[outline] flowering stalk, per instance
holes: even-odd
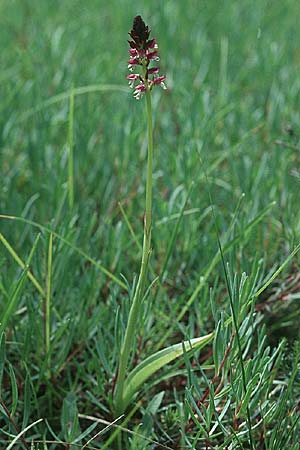
[[[129,34],[132,39],[128,41],[130,48],[129,50],[130,56],[128,63],[128,69],[132,72],[137,65],[142,67],[141,73],[130,73],[127,77],[130,87],[135,87],[134,96],[136,99],[140,99],[142,95],[148,91],[151,91],[155,85],[160,85],[163,89],[167,89],[164,83],[166,76],[165,75],[159,76],[159,67],[153,67],[149,68],[150,63],[153,61],[159,61],[158,52],[158,47],[155,38],[149,40],[150,31],[140,16],[135,16],[133,24],[133,28]],[[136,81],[138,84],[135,86]]]
[[[152,119],[151,90],[156,85],[160,85],[165,89],[164,81],[166,76],[159,76],[159,67],[149,68],[150,61],[158,61],[156,39],[149,40],[150,31],[143,21],[141,17],[138,16],[134,19],[132,31],[129,33],[133,41],[128,41],[130,46],[129,52],[131,57],[128,62],[128,67],[130,71],[136,66],[141,66],[141,73],[129,74],[127,78],[132,89],[136,81],[138,82],[134,92],[134,97],[139,100],[145,93],[146,99],[146,106],[148,125],[148,152],[147,167],[146,190],[146,205],[144,219],[144,232],[142,256],[139,276],[130,311],[123,343],[121,350],[116,384],[114,398],[115,414],[118,416],[124,412],[124,388],[126,372],[133,343],[136,326],[138,322],[140,307],[145,291],[145,286],[148,270],[148,266],[151,250],[152,199],[152,178],[153,156],[153,138]]]

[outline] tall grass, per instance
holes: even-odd
[[[226,2],[157,2],[130,2],[25,0],[18,2],[3,0],[0,4],[1,65],[0,72],[0,158],[1,164],[0,229],[0,431],[1,448],[54,449],[98,448],[151,449],[157,448],[228,449],[267,449],[299,449],[299,292],[299,153],[299,10],[297,0]],[[145,104],[133,101],[126,86],[126,37],[133,17],[139,13],[149,23],[159,43],[162,73],[167,73],[168,92],[152,91],[154,140],[152,247],[146,302],[142,302],[125,378],[134,382],[127,407],[116,418],[113,391],[124,336],[137,283],[142,250],[147,146]],[[159,351],[168,363],[144,380],[143,364]],[[209,336],[205,348],[188,351],[196,336]],[[181,356],[171,360],[165,348]]]

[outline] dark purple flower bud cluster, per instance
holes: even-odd
[[[149,40],[150,30],[145,24],[141,16],[135,16],[132,29],[129,34],[133,40],[128,40],[130,47],[129,51],[130,55],[130,58],[128,62],[128,68],[132,73],[134,66],[142,66],[142,73],[133,73],[127,76],[130,87],[135,88],[134,95],[135,99],[139,99],[143,93],[147,91],[147,89],[151,90],[154,85],[160,85],[163,89],[167,89],[164,83],[166,76],[164,75],[159,76],[159,67],[148,68],[151,61],[159,61],[158,52],[158,47],[155,38]]]

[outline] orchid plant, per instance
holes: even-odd
[[[130,46],[129,52],[130,56],[128,63],[129,72],[137,71],[127,76],[130,87],[134,89],[134,98],[138,100],[145,96],[148,125],[148,148],[144,228],[144,235],[140,271],[129,314],[128,321],[119,357],[119,363],[117,373],[117,378],[114,393],[114,407],[116,416],[123,414],[145,381],[158,370],[181,355],[193,349],[199,349],[211,341],[214,335],[210,334],[171,346],[151,355],[135,367],[131,372],[127,374],[130,357],[136,335],[136,326],[139,321],[141,305],[145,294],[151,246],[152,202],[152,191],[153,143],[152,109],[151,100],[151,92],[156,85],[166,89],[165,81],[166,75],[159,75],[159,67],[150,67],[151,63],[159,61],[158,46],[155,38],[150,39],[150,31],[140,15],[134,18],[132,29],[129,34],[132,39],[128,41]]]

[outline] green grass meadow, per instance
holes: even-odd
[[[300,6],[298,0],[143,0],[139,2],[110,0],[0,0],[0,346],[0,449],[50,450],[63,449],[153,450],[160,449],[224,449],[277,450],[300,449],[300,264]],[[157,351],[178,343],[181,355],[144,380],[122,415],[115,415],[114,394],[119,357],[138,274],[142,252],[147,153],[147,118],[144,98],[135,101],[127,83],[128,35],[134,16],[141,15],[158,41],[161,73],[166,75],[167,90],[152,89],[154,149],[152,247],[146,293],[136,325],[128,372]],[[200,350],[191,350],[184,343],[213,332],[212,339]]]

